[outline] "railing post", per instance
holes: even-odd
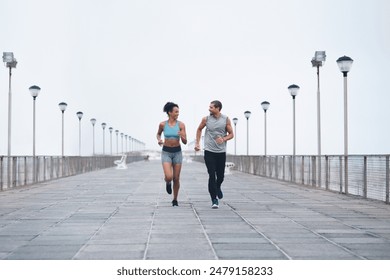
[[[40,180],[40,158],[36,156],[35,158],[36,162],[35,177],[35,182],[39,182]]]
[[[317,173],[317,164],[316,157],[314,156],[310,157],[312,158],[312,184],[313,186],[317,186],[317,177],[316,179]]]
[[[43,160],[43,180],[46,181],[46,158],[44,155]]]
[[[24,185],[27,185],[28,181],[28,172],[27,161],[27,157],[23,157],[24,159]]]
[[[0,190],[3,191],[3,167],[4,166],[3,163],[3,156],[0,156]]]
[[[389,173],[389,157],[387,154],[386,159],[386,202],[388,205],[389,201],[389,189],[390,181],[389,183],[390,178]]]
[[[301,181],[303,185],[304,183],[304,181],[305,177],[304,179],[305,169],[305,160],[304,156],[302,156],[301,171]]]
[[[342,156],[339,156],[339,170],[340,184],[340,188],[339,192],[342,193],[343,191],[342,192],[343,188],[343,184],[342,182],[343,178],[343,174],[342,170],[343,170],[342,168],[343,164],[342,160]]]
[[[12,157],[12,187],[16,187],[17,179],[17,157]]]
[[[282,157],[283,171],[282,170],[283,174],[282,177],[283,175],[283,180],[285,180],[285,156]]]
[[[278,179],[279,179],[279,169],[278,160],[278,156],[275,156],[275,178]]]
[[[344,171],[345,173],[344,177],[345,177],[344,179],[345,183],[344,181],[345,187],[345,194],[348,194],[348,177],[349,179],[348,172],[348,163],[349,159],[348,156],[345,156],[345,167]]]
[[[54,171],[53,160],[53,156],[51,156],[50,159],[50,179],[52,180],[54,176]]]
[[[363,197],[366,198],[367,198],[367,156],[364,156],[363,173]]]
[[[329,181],[330,177],[329,166],[329,157],[327,156],[325,156],[325,189],[328,190],[329,190]]]

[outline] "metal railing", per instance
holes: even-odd
[[[51,180],[64,177],[71,176],[84,173],[115,166],[114,162],[119,156],[93,156],[87,157],[71,156],[67,157],[55,156],[38,156],[34,157],[30,156],[13,156],[9,157],[5,156],[0,156],[0,189],[1,191],[12,188]],[[127,155],[126,162],[129,163],[145,159],[142,155],[137,153]]]
[[[390,168],[389,163],[390,155],[351,155],[347,157],[337,155],[327,156],[242,156],[227,155],[227,161],[235,163],[234,169],[243,172],[298,184],[307,185],[321,188],[331,191],[336,191],[340,193],[349,194],[382,201],[389,203]],[[203,161],[203,156],[197,156],[194,160]]]

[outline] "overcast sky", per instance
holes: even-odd
[[[78,124],[77,111],[83,111],[82,128],[82,155],[92,154],[92,126],[89,120],[96,117],[96,152],[102,153],[102,122],[146,143],[146,149],[160,149],[155,138],[159,122],[167,118],[162,109],[167,100],[179,103],[181,120],[186,124],[189,140],[194,139],[197,126],[208,111],[209,102],[218,98],[223,104],[222,112],[232,118],[237,117],[237,154],[246,154],[247,122],[243,111],[252,111],[249,121],[249,154],[264,154],[264,113],[259,105],[265,100],[271,103],[267,116],[267,154],[292,154],[292,99],[287,89],[290,84],[297,84],[301,88],[296,100],[296,154],[317,154],[317,82],[316,69],[311,67],[311,60],[316,50],[326,50],[327,62],[320,70],[321,102],[322,154],[343,154],[343,123],[343,78],[335,60],[345,54],[355,60],[348,77],[349,154],[390,154],[389,111],[390,97],[388,86],[390,75],[390,2],[386,0],[300,0],[288,1],[222,0],[172,1],[142,0],[58,0],[0,0],[0,52],[12,51],[19,63],[12,73],[12,155],[32,155],[32,98],[28,89],[32,85],[39,85],[42,90],[37,99],[36,155],[61,155],[61,113],[58,107],[59,102],[69,103],[65,115],[65,155],[78,155]],[[8,69],[3,66],[0,70],[0,155],[7,155],[8,85]],[[234,153],[234,140],[228,143],[228,152]],[[106,129],[106,151],[109,151],[109,134]],[[117,150],[114,137],[113,150]]]

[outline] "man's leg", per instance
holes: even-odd
[[[216,177],[217,175],[216,182],[216,188],[218,198],[222,199],[223,195],[221,188],[222,183],[224,180],[224,176],[226,160],[226,153],[219,153],[217,157],[216,170]]]
[[[204,158],[207,169],[209,175],[208,186],[210,196],[212,200],[216,199],[217,195],[216,170],[216,160],[215,153],[210,152],[205,150],[204,154]]]

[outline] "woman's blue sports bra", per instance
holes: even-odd
[[[167,120],[164,126],[164,130],[163,131],[165,139],[175,139],[179,140],[180,138],[179,134],[178,134],[180,130],[179,123],[179,121],[177,121],[175,125],[172,127],[169,126],[168,122]]]

